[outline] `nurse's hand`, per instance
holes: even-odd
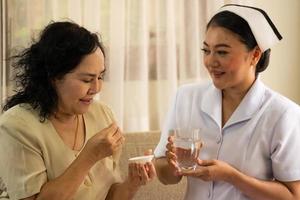
[[[174,136],[169,136],[168,138],[168,142],[166,146],[167,150],[165,154],[166,156],[167,161],[169,165],[170,169],[171,170],[173,175],[177,176],[180,175],[179,172],[180,170],[177,164],[177,157],[175,153],[174,140]]]
[[[199,178],[205,181],[224,181],[228,182],[236,170],[236,169],[225,162],[224,161],[216,160],[202,160],[198,159],[197,161],[199,166],[194,170],[184,171],[185,172],[180,172],[181,175],[187,176],[191,176]]]

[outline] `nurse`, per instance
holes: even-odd
[[[270,48],[281,40],[282,38],[275,26],[265,12],[259,8],[230,4],[222,7],[212,18],[207,25],[206,35],[203,44],[203,60],[213,82],[204,85],[194,84],[182,86],[178,90],[164,127],[160,141],[155,150],[157,175],[163,184],[174,184],[179,182],[183,176],[187,176],[186,200],[206,199],[223,200],[245,200],[249,199],[290,200],[300,199],[300,161],[299,157],[300,131],[300,109],[298,105],[267,87],[259,78],[259,73],[265,70],[268,66],[270,54]],[[181,173],[176,166],[176,157],[174,153],[173,137],[168,132],[178,127],[191,127],[201,129],[201,134],[204,144],[197,161],[198,165],[196,169]]]

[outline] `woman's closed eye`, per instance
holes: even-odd
[[[105,71],[105,70],[103,71],[99,74],[98,75],[91,73],[82,73],[80,78],[78,79],[85,83],[91,83],[95,81],[103,80],[104,78],[105,73],[104,73]]]
[[[90,83],[94,80],[92,79],[86,79],[82,80],[84,83]]]

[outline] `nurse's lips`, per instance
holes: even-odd
[[[214,76],[212,77],[218,78],[222,77],[225,73],[226,72],[218,71],[211,71],[210,73]]]

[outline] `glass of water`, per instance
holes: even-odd
[[[203,143],[200,137],[200,129],[175,129],[174,132],[174,139],[175,153],[177,157],[177,164],[181,171],[188,170],[193,170],[196,168],[197,164],[197,159],[199,156],[200,151],[203,144]]]

